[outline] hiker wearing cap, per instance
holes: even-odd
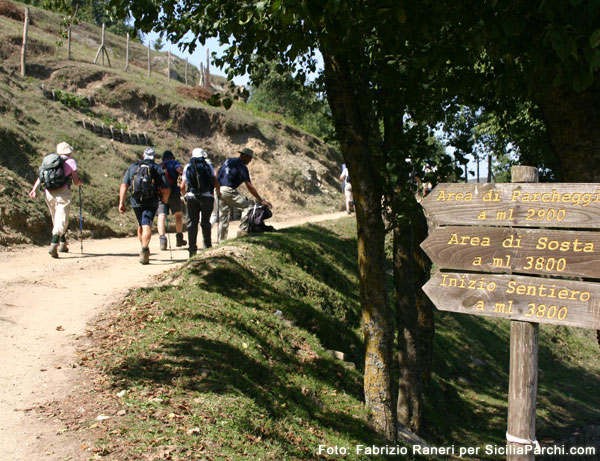
[[[67,142],[61,142],[56,147],[56,153],[45,156],[39,171],[39,175],[29,194],[29,198],[35,198],[40,184],[45,186],[45,199],[51,215],[53,224],[51,241],[49,253],[53,258],[58,258],[58,252],[68,252],[66,237],[72,197],[71,184],[78,186],[83,184],[78,175],[76,162],[72,157],[73,149]]]
[[[214,205],[214,191],[216,190],[217,196],[221,196],[220,186],[217,180],[215,172],[207,157],[207,153],[202,148],[195,148],[192,152],[192,156],[189,163],[184,167],[182,178],[181,189],[187,204],[187,225],[189,246],[188,249],[190,258],[197,253],[197,240],[198,224],[199,220],[202,231],[204,249],[211,247],[211,224],[210,220]]]
[[[157,211],[160,198],[164,204],[168,202],[170,191],[170,186],[163,170],[158,164],[154,163],[155,153],[154,148],[145,148],[143,155],[143,159],[130,165],[124,175],[119,193],[119,213],[126,213],[125,199],[129,190],[131,196],[130,201],[138,222],[137,234],[141,244],[140,259],[140,264],[149,264],[149,245],[151,238],[151,229],[154,217]]]
[[[247,234],[249,225],[249,215],[253,207],[253,203],[247,198],[242,195],[236,190],[243,182],[251,194],[257,199],[258,203],[269,207],[273,206],[268,201],[263,200],[250,180],[249,172],[247,166],[252,160],[254,156],[254,151],[248,148],[244,148],[238,151],[240,157],[227,159],[219,169],[218,178],[221,194],[219,204],[219,238],[221,242],[227,239],[230,215],[230,208],[237,208],[242,209],[242,214],[238,234],[238,236]]]
[[[175,159],[174,155],[170,150],[166,150],[162,156],[162,162],[160,165],[163,169],[170,185],[170,193],[168,203],[160,202],[158,208],[158,229],[160,250],[167,250],[166,223],[169,212],[175,216],[176,236],[176,246],[179,247],[185,246],[187,242],[183,238],[183,227],[182,204],[180,189],[178,184],[178,180],[183,171],[181,163]]]

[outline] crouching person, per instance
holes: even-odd
[[[162,168],[154,162],[155,152],[153,148],[145,148],[143,155],[143,159],[130,165],[124,175],[119,193],[119,213],[126,213],[125,200],[129,189],[130,195],[130,202],[138,222],[137,234],[141,247],[139,262],[148,265],[150,252],[149,245],[151,238],[151,229],[159,204],[159,198],[164,203],[168,203],[170,191],[170,186]]]
[[[211,241],[211,224],[210,220],[214,205],[214,190],[220,198],[220,187],[214,169],[208,160],[206,152],[200,148],[195,148],[192,152],[192,156],[189,163],[184,168],[182,177],[181,190],[186,200],[187,206],[187,224],[189,248],[189,256],[192,257],[197,253],[197,242],[198,224],[199,220],[202,231],[203,243],[203,248],[208,248],[212,246]]]

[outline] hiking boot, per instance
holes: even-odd
[[[177,233],[176,236],[176,247],[181,247],[186,245],[187,243],[187,242],[183,237],[183,233]]]
[[[144,265],[150,264],[149,263],[149,258],[150,252],[149,248],[143,248],[140,252],[139,262]]]
[[[51,243],[49,251],[49,255],[50,254],[52,258],[58,258],[58,248],[59,244],[57,243]]]
[[[248,232],[244,230],[238,230],[237,235],[237,237],[242,237],[248,235]]]
[[[188,250],[189,252],[189,258],[191,258],[197,254],[197,250],[195,249],[190,249]]]
[[[58,243],[58,252],[64,253],[68,253],[69,251],[66,240]]]
[[[161,235],[160,234],[159,239],[160,250],[165,251],[163,250],[167,250],[167,239],[166,235]]]

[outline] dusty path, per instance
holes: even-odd
[[[176,267],[187,259],[187,250],[172,249],[172,259],[169,251],[158,252],[158,240],[155,235],[151,243],[151,259],[149,265],[143,266],[137,263],[139,246],[136,238],[94,240],[84,241],[83,254],[78,241],[71,242],[70,253],[62,254],[58,260],[50,258],[45,247],[30,247],[16,251],[0,253],[0,390],[0,461],[10,460],[75,459],[61,455],[59,434],[63,431],[59,422],[40,417],[34,408],[48,401],[64,398],[82,379],[79,368],[74,366],[77,343],[80,337],[85,336],[86,324],[110,304],[120,299],[131,288],[150,285],[154,275]],[[343,217],[345,212],[307,217],[281,222],[268,222],[278,228],[288,227],[306,222],[315,222]],[[231,237],[238,229],[233,222],[228,233]],[[174,246],[175,239],[172,235],[171,242]]]

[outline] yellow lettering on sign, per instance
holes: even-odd
[[[521,237],[519,236],[515,236],[517,237],[516,239],[514,234],[511,235],[511,236],[503,240],[502,245],[505,248],[520,248],[522,247],[521,242]]]
[[[485,211],[481,211],[477,217],[478,220],[486,220],[487,218],[486,212]]]
[[[472,263],[473,266],[480,266],[482,263],[482,258],[480,257],[475,257],[475,258]]]
[[[439,286],[450,287],[454,287],[467,289],[472,290],[481,290],[490,292],[495,291],[497,286],[495,282],[491,281],[487,282],[484,276],[479,279],[468,280],[465,275],[461,275],[457,277],[451,274],[442,274],[442,280]]]
[[[577,238],[572,241],[568,240],[561,241],[557,240],[551,240],[547,237],[540,237],[536,245],[536,249],[541,250],[547,250],[567,252],[567,251],[591,253],[595,251],[593,242],[582,242]]]
[[[508,283],[505,293],[510,294],[514,294],[530,296],[536,296],[550,298],[558,298],[586,302],[591,299],[591,293],[588,291],[573,290],[565,288],[558,290],[559,297],[557,294],[556,284],[552,284],[551,286],[547,286],[541,283],[540,285],[519,283],[513,280]]]
[[[453,245],[458,245],[483,246],[487,246],[487,247],[491,246],[491,242],[489,237],[482,237],[460,236],[456,233],[452,233],[450,239],[446,244]]]
[[[465,193],[461,192],[456,193],[454,192],[448,192],[440,189],[436,198],[436,201],[473,201],[473,195],[470,191]]]
[[[485,202],[496,202],[500,201],[500,195],[499,191],[489,191],[484,194],[483,193],[482,200]]]
[[[511,314],[513,313],[512,309],[513,305],[513,301],[509,299],[508,303],[501,303],[499,302],[495,303],[495,307],[493,312],[498,313],[507,314]]]

